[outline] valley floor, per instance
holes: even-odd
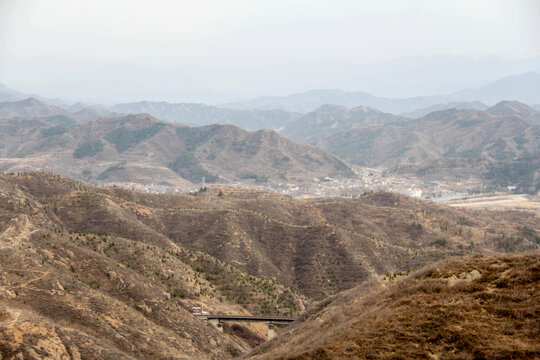
[[[475,209],[493,209],[502,210],[506,209],[519,210],[531,210],[540,212],[540,198],[522,194],[496,195],[480,194],[476,196],[471,196],[463,199],[447,201],[442,203],[448,206]]]

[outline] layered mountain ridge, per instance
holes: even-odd
[[[42,119],[8,119],[0,121],[3,146],[0,150],[2,158],[1,165],[3,172],[44,169],[86,181],[97,182],[113,182],[154,183],[158,180],[166,184],[181,186],[200,183],[204,177],[207,182],[227,182],[250,178],[261,182],[274,181],[288,181],[328,176],[345,177],[353,176],[351,169],[341,161],[318,148],[293,142],[270,130],[263,130],[252,133],[230,125],[213,125],[196,128],[162,122],[146,114],[118,117],[105,117],[96,121],[79,124],[65,117],[53,117]]]

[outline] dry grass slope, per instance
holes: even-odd
[[[274,341],[260,347],[245,358],[254,359],[480,359],[531,359],[540,357],[540,292],[540,258],[537,252],[530,255],[489,257],[477,256],[451,260],[429,266],[385,289],[360,287],[327,300],[307,312],[302,319]],[[480,278],[472,276],[478,270]]]
[[[189,311],[194,304],[204,304],[207,309],[221,313],[247,313],[299,314],[316,299],[322,299],[347,289],[354,288],[334,298],[358,297],[357,285],[376,287],[439,259],[470,254],[531,251],[538,248],[538,215],[533,212],[494,212],[459,210],[414,200],[393,194],[375,194],[356,199],[321,199],[300,201],[267,192],[230,189],[210,189],[197,195],[156,195],[113,188],[94,188],[53,174],[34,173],[17,175],[0,175],[0,352],[2,358],[64,356],[98,359],[121,358],[156,359],[179,358],[204,359],[227,359],[250,350],[265,338],[265,326],[231,324],[221,333],[193,317]],[[304,344],[319,338],[311,336]]]

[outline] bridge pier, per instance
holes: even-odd
[[[208,319],[209,323],[215,327],[218,331],[223,332],[223,328],[221,323],[219,319]]]
[[[270,323],[268,323],[268,341],[272,340],[276,335],[275,331],[275,327],[274,324]]]
[[[276,332],[275,330],[276,324],[280,324],[291,323],[296,320],[295,318],[283,316],[261,315],[258,316],[246,315],[206,314],[195,314],[196,317],[202,320],[206,320],[219,331],[223,332],[222,322],[226,321],[239,322],[263,322],[267,324],[268,328],[268,340],[272,340],[276,336]]]

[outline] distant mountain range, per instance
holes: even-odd
[[[203,104],[189,104],[183,103],[173,104],[165,102],[155,102],[144,101],[136,103],[120,104],[112,107],[108,109],[118,113],[130,114],[147,113],[162,120],[194,126],[198,126],[212,124],[229,124],[241,127],[247,130],[252,130],[269,129],[278,130],[282,128],[290,122],[300,117],[300,114],[278,110],[237,110],[220,108]]]
[[[319,108],[289,123],[280,133],[294,140],[309,143],[315,143],[316,141],[333,134],[349,131],[353,129],[382,125],[390,123],[399,123],[409,121],[411,119],[382,112],[375,109],[364,106],[348,109],[346,107],[335,105],[324,105]]]
[[[395,113],[399,113],[411,111],[447,101],[445,97],[421,97],[406,99],[392,99],[374,96],[361,91],[351,92],[336,89],[334,90],[312,90],[305,92],[282,97],[263,97],[243,102],[223,104],[222,107],[237,109],[281,109],[286,111],[297,112],[304,114],[327,104],[337,105],[351,108],[363,105],[375,108],[386,112]]]
[[[49,105],[34,98],[27,98],[27,99],[10,102],[6,102],[0,103],[0,118],[27,117],[46,117],[56,115],[70,115],[69,111],[63,108],[53,105]]]
[[[104,115],[114,115],[115,113],[103,107],[85,107],[78,104],[68,108],[60,106],[49,104],[33,97],[10,102],[4,102],[0,103],[0,119],[19,118],[43,118],[61,115],[79,121],[89,121],[96,120]]]
[[[193,126],[199,126],[213,124],[228,124],[237,126],[250,131],[265,129],[280,130],[287,125],[301,116],[300,114],[288,112],[281,110],[235,110],[215,107],[203,104],[192,104],[142,101],[137,103],[121,104],[110,107],[95,105],[75,104],[69,107],[63,107],[48,104],[32,97],[27,99],[0,103],[0,118],[32,118],[47,117],[55,115],[64,115],[80,121],[89,121],[96,120],[102,116],[112,116],[124,114],[135,114],[146,113],[164,121]]]
[[[537,147],[540,143],[535,136],[537,127],[518,117],[512,116],[497,116],[477,110],[460,110],[453,109],[432,113],[419,120],[406,123],[394,124],[355,129],[331,135],[315,143],[343,158],[360,165],[373,166],[381,166],[387,168],[407,164],[420,164],[440,158],[461,158],[474,159],[486,157],[496,160],[537,151]],[[504,146],[492,147],[500,139],[519,137],[524,140],[512,141]]]
[[[123,181],[149,182],[157,176],[165,182],[181,186],[200,181],[203,176],[208,180],[233,181],[249,178],[259,182],[310,179],[321,176],[351,176],[352,172],[349,167],[320,148],[352,164],[380,168],[393,172],[434,178],[482,178],[488,183],[499,185],[517,185],[519,191],[535,193],[539,189],[540,179],[540,112],[533,107],[517,101],[502,101],[488,108],[483,102],[456,99],[471,97],[485,98],[487,104],[498,96],[525,97],[532,103],[540,102],[536,88],[540,81],[540,76],[534,72],[502,79],[477,89],[447,96],[392,99],[379,98],[362,92],[349,93],[339,90],[317,90],[281,98],[261,98],[249,103],[259,109],[230,109],[204,105],[145,101],[111,106],[76,104],[69,106],[48,104],[35,98],[0,103],[0,119],[4,130],[0,152],[4,158],[1,169],[51,169],[80,180],[96,182]],[[271,131],[245,132],[234,125],[250,130],[273,129],[290,138],[319,148],[297,144]],[[302,114],[274,108],[272,104],[303,111],[320,104],[315,110]],[[74,152],[99,149],[93,156],[73,157]],[[234,126],[206,126],[194,131],[184,125],[230,124]],[[377,109],[364,105],[349,108],[343,105],[357,102],[377,104]],[[412,110],[398,115],[378,109],[392,108],[396,114],[405,109]],[[181,126],[162,123],[150,114],[168,122],[185,124]],[[162,144],[171,144],[172,152],[164,148]],[[116,135],[121,137],[119,145],[114,143]],[[196,146],[186,145],[198,138]],[[89,164],[99,159],[96,167]],[[4,93],[17,94],[2,88]],[[120,115],[144,113],[151,115]],[[143,128],[136,124],[148,122]],[[110,124],[117,123],[118,130]]]
[[[455,100],[466,101],[479,101],[491,105],[504,100],[514,100],[529,104],[536,104],[540,103],[540,74],[535,72],[530,72],[522,74],[501,78],[477,89],[463,90],[449,96]]]
[[[516,102],[504,101],[484,111],[451,109],[432,113],[418,120],[349,129],[335,133],[327,132],[328,136],[323,137],[319,134],[313,144],[323,148],[342,159],[361,166],[379,167],[402,173],[413,173],[420,176],[430,176],[435,179],[447,176],[458,178],[473,176],[491,179],[500,185],[518,185],[519,190],[534,193],[540,189],[540,113],[527,105]],[[339,124],[328,122],[339,128]]]
[[[271,129],[279,131],[291,126],[304,114],[311,112],[325,105],[335,105],[350,109],[365,106],[384,112],[412,118],[419,118],[431,112],[453,108],[485,110],[488,106],[504,100],[514,100],[530,104],[540,104],[540,73],[529,72],[524,74],[503,78],[476,89],[467,89],[452,94],[398,99],[379,97],[361,91],[349,92],[338,90],[316,90],[280,97],[263,97],[243,102],[224,104],[220,107],[190,103],[174,103],[145,101],[115,105],[110,107],[99,105],[87,105],[80,103],[68,106],[57,100],[51,100],[35,97],[29,104],[21,103],[11,107],[6,103],[23,100],[29,97],[0,84],[0,100],[5,104],[0,104],[0,117],[8,117],[49,116],[53,113],[66,115],[66,111],[73,113],[80,112],[74,116],[82,120],[94,120],[104,115],[134,114],[147,113],[161,120],[195,126],[214,124],[231,124],[250,130]],[[45,105],[59,107],[54,109],[44,109]],[[45,104],[36,104],[36,100]],[[36,108],[30,112],[32,106]]]
[[[5,102],[14,102],[26,99],[33,98],[46,103],[50,105],[55,105],[63,107],[68,107],[68,102],[64,101],[60,99],[53,99],[42,97],[37,95],[29,94],[22,93],[9,87],[5,85],[0,83],[0,103]]]
[[[488,106],[478,101],[467,102],[465,101],[456,101],[442,104],[438,104],[434,105],[424,108],[418,109],[410,112],[399,114],[405,117],[413,118],[415,119],[420,118],[432,112],[446,110],[455,108],[456,109],[464,109],[487,110]]]
[[[12,89],[2,84],[0,84],[0,102],[11,102],[23,99],[28,97],[23,94]]]
[[[372,107],[385,112],[396,114],[412,112],[419,109],[452,102],[471,102],[478,101],[490,105],[505,100],[515,100],[530,104],[540,104],[540,74],[533,72],[526,73],[503,78],[476,89],[468,89],[447,95],[425,96],[402,99],[396,99],[374,96],[364,92],[347,92],[340,90],[314,90],[282,97],[262,97],[243,102],[225,104],[222,106],[237,109],[280,109],[302,113],[306,113],[314,110],[325,104],[334,104],[351,108],[363,105]]]
[[[47,170],[89,182],[98,183],[108,182],[161,183],[179,186],[187,186],[191,183],[199,184],[204,176],[208,182],[226,182],[251,179],[259,183],[289,181],[301,181],[318,177],[350,177],[354,174],[350,168],[335,157],[318,148],[293,142],[271,130],[251,132],[229,125],[213,125],[202,127],[190,127],[162,122],[146,114],[118,117],[104,117],[99,120],[81,124],[70,118],[60,115],[39,119],[5,119],[0,121],[0,158],[0,170],[5,171]]]
[[[496,116],[516,116],[521,118],[533,124],[540,125],[540,112],[529,106],[525,104],[515,101],[501,101],[501,102],[490,108],[486,110],[489,114]]]

